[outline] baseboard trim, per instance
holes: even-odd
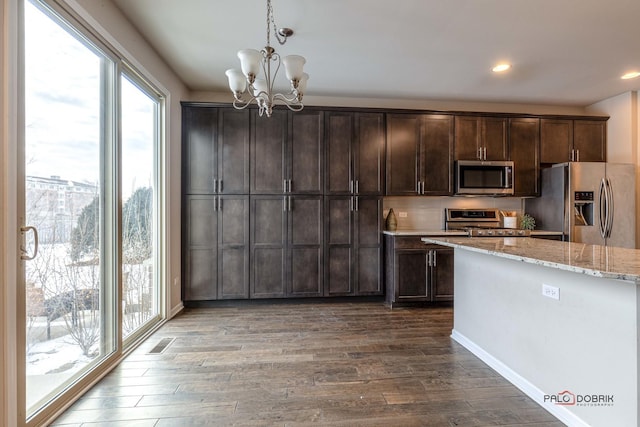
[[[472,341],[465,336],[454,329],[450,337],[468,350],[523,392],[555,417],[560,421],[570,426],[581,427],[590,427],[587,423],[565,407],[546,402],[544,402],[544,397],[547,393],[544,392],[513,370]]]
[[[183,302],[180,302],[180,303],[173,307],[170,312],[167,320],[171,319],[178,315],[179,313],[183,311],[185,307],[184,306]]]

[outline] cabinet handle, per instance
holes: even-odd
[[[417,181],[417,194],[420,195],[421,193],[421,181]]]
[[[571,160],[569,161],[575,161],[575,151],[573,148],[571,151]]]
[[[218,181],[218,191],[216,192],[222,193],[223,191],[223,180],[221,179],[219,180]]]
[[[359,211],[359,197],[357,196],[355,196],[355,211]]]
[[[350,198],[349,199],[349,209],[350,211],[354,211],[354,203],[353,199],[355,198],[352,197]]]
[[[483,152],[483,160],[487,160],[487,149],[488,148],[484,147]]]
[[[479,147],[477,151],[478,151],[477,156],[478,159],[481,160],[482,160],[482,147]]]
[[[288,190],[290,194],[292,191],[292,181],[290,178],[289,183],[289,185]]]
[[[213,179],[213,193],[216,193],[217,191],[217,179]]]
[[[576,151],[576,161],[579,162],[580,162],[580,153],[578,148]]]
[[[353,193],[354,186],[354,182],[355,181],[351,180],[349,182],[349,192],[352,193]]]
[[[432,267],[437,267],[437,252],[438,251],[434,250],[432,252]]]
[[[222,211],[222,200],[220,196],[216,197],[218,198],[218,211]]]
[[[355,183],[355,193],[358,194],[359,194],[359,180],[356,180]]]
[[[283,196],[283,210],[285,213],[288,209],[287,204],[287,196]]]

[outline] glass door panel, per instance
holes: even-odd
[[[121,109],[122,137],[121,149],[122,211],[122,280],[123,284],[122,299],[122,334],[124,340],[157,318],[159,311],[157,284],[159,283],[157,275],[157,251],[156,174],[158,130],[159,100],[139,87],[142,82],[137,82],[135,78],[122,75],[120,80],[122,105]]]
[[[106,301],[112,300],[114,285],[106,281],[106,267],[114,257],[105,250],[107,233],[104,219],[108,201],[106,189],[111,187],[105,180],[104,159],[108,144],[105,130],[109,126],[105,79],[114,67],[113,63],[93,46],[36,2],[25,1],[25,210],[26,224],[37,228],[39,237],[39,248],[36,258],[25,263],[26,309],[26,402],[27,416],[32,415],[53,400],[116,348],[112,329],[113,310]]]

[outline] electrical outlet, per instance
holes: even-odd
[[[399,212],[398,215],[400,218],[406,218],[408,217],[408,213],[406,212]]]
[[[542,295],[546,297],[558,300],[560,299],[560,291],[558,287],[556,287],[549,285],[543,283],[542,288]]]

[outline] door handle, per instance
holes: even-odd
[[[34,234],[34,250],[32,255],[28,255],[25,247],[21,247],[21,253],[22,251],[21,259],[27,261],[33,260],[37,256],[38,252],[39,245],[39,241],[37,229],[33,226],[24,226],[19,229],[23,235],[30,231]]]
[[[607,200],[605,179],[603,177],[600,182],[599,191],[599,205],[600,203],[599,210],[599,228],[600,234],[603,239],[606,238],[606,222],[607,206],[608,200]]]
[[[613,227],[614,209],[614,202],[613,191],[611,183],[607,177],[606,183],[608,195],[607,212],[607,224],[606,237],[609,238],[611,237],[612,227]]]

